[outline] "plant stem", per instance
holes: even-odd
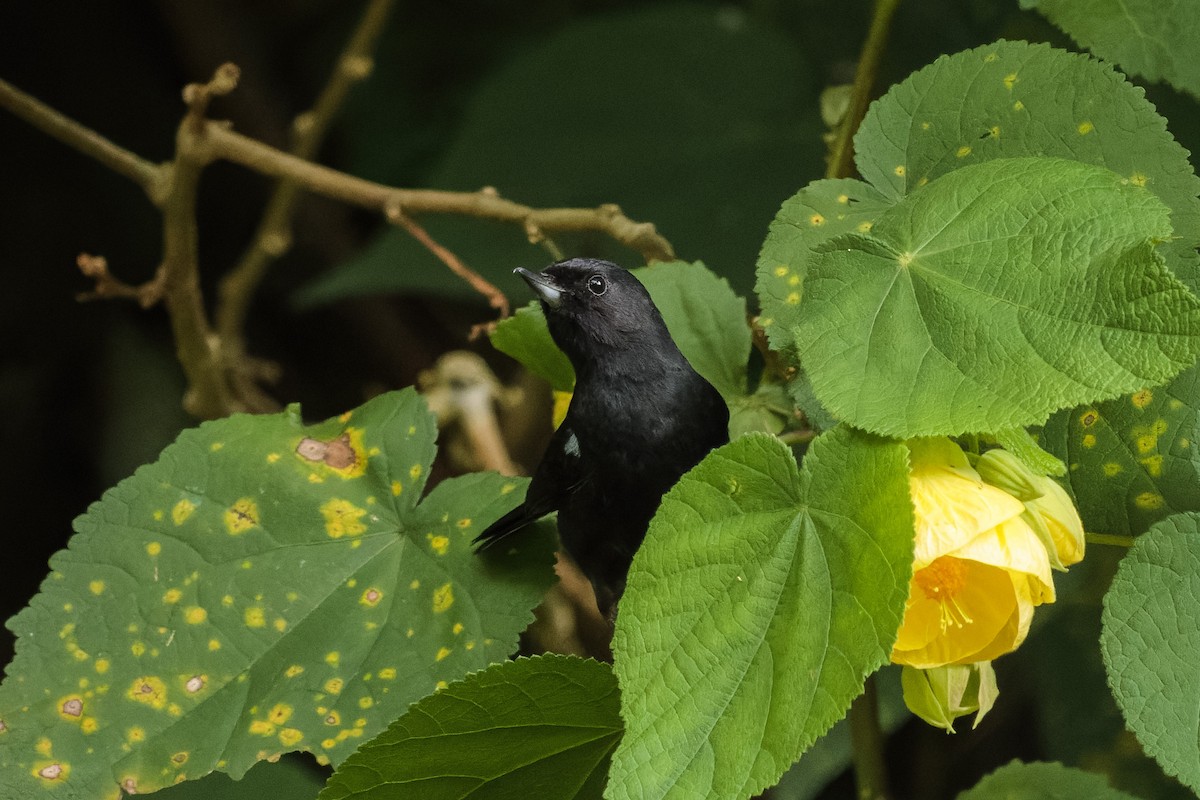
[[[0,80],[0,105],[39,130],[99,162],[105,166],[137,183],[158,206],[163,202],[163,172],[162,168],[113,143],[93,130],[74,121],[3,80]]]
[[[889,796],[883,750],[884,742],[878,711],[878,694],[874,674],[866,678],[863,693],[852,702],[849,712],[853,764],[857,787],[857,800],[888,800]]]
[[[1085,533],[1085,541],[1089,544],[1108,545],[1128,548],[1133,546],[1136,537],[1129,536],[1108,534],[1092,533]]]
[[[830,150],[830,158],[826,174],[827,178],[847,178],[853,173],[853,138],[865,114],[870,101],[879,64],[886,46],[891,19],[901,0],[876,0],[870,28],[859,59],[853,84],[849,108],[837,132],[835,141]]]
[[[626,217],[617,205],[608,204],[593,208],[559,208],[537,209],[505,199],[489,186],[475,192],[396,188],[357,177],[298,158],[238,133],[210,120],[206,127],[207,148],[211,158],[227,160],[266,175],[294,180],[309,191],[386,215],[396,208],[409,215],[426,213],[462,215],[522,225],[531,241],[540,241],[545,233],[557,231],[595,231],[604,233],[650,260],[672,260],[675,256],[670,242],[658,234],[654,224],[636,222]]]
[[[217,331],[228,351],[244,349],[243,341],[244,325],[253,295],[271,264],[288,250],[292,242],[291,219],[302,186],[294,178],[284,177],[278,182],[250,245],[235,268],[222,278],[219,291],[220,302],[216,314]],[[395,0],[371,0],[313,108],[298,116],[293,123],[293,141],[290,154],[309,161],[316,156],[330,124],[352,87],[370,74],[372,67],[371,54],[392,10]]]

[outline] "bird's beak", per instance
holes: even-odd
[[[525,281],[544,303],[551,308],[557,308],[561,305],[562,297],[562,290],[558,288],[550,277],[540,273],[533,272],[524,268],[516,268],[513,273],[522,277]]]

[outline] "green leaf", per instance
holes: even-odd
[[[264,797],[274,797],[283,800],[315,800],[324,785],[324,777],[308,757],[288,754],[276,762],[258,762],[242,778],[236,781],[221,773],[215,772],[196,780],[192,780],[154,792],[154,800],[260,800]]]
[[[893,202],[872,187],[857,180],[840,179],[815,181],[785,201],[772,222],[758,258],[756,291],[761,305],[759,323],[766,331],[773,349],[786,350],[795,346],[792,329],[802,318],[801,302],[804,290],[803,283],[813,248],[839,235],[854,232],[867,233],[878,218]]]
[[[555,391],[569,392],[573,390],[575,379],[574,370],[568,358],[557,346],[550,335],[544,315],[538,302],[532,301],[512,316],[499,322],[490,336],[491,343],[498,350],[508,355],[548,382]]]
[[[538,207],[590,207],[616,202],[635,220],[653,222],[680,253],[701,254],[743,293],[751,289],[750,265],[759,246],[761,223],[794,188],[797,177],[821,172],[820,147],[797,147],[797,142],[818,141],[822,128],[805,57],[797,41],[737,10],[674,3],[590,16],[562,26],[486,76],[461,113],[462,125],[425,183],[439,188],[475,191],[484,181],[514,201]],[[355,293],[420,289],[465,297],[477,295],[402,231],[389,228],[369,250],[304,291],[307,302],[324,302]],[[510,274],[514,267],[534,268],[550,260],[518,224],[489,224],[476,219],[422,218],[431,235],[511,296],[521,297],[521,281]],[[604,235],[554,233],[562,252],[608,258],[629,267],[642,264],[640,257]]]
[[[783,430],[791,414],[790,402],[784,387],[777,384],[763,383],[753,394],[740,396],[729,400],[730,419],[729,426],[731,439],[737,438],[746,433],[758,431],[777,435]]]
[[[867,430],[904,437],[984,431],[1042,423],[1054,410],[1097,398],[1107,398],[1170,378],[1195,361],[1200,349],[1200,302],[1166,270],[1146,239],[1171,236],[1167,210],[1153,195],[1108,170],[1061,159],[996,159],[956,170],[903,199],[882,215],[869,234],[848,234],[824,244],[811,259],[805,285],[804,313],[794,332],[817,398],[837,417]]]
[[[496,664],[419,701],[386,731],[346,760],[330,779],[318,800],[457,800],[461,798],[575,800],[601,799],[609,761],[622,732],[616,679],[607,665],[570,656],[548,655]]]
[[[185,432],[161,456],[113,489],[76,521],[77,536],[51,560],[52,572],[31,604],[8,624],[17,636],[17,653],[0,688],[0,796],[37,797],[64,791],[79,800],[114,797],[119,786],[142,793],[217,770],[239,777],[256,761],[298,749],[335,763],[438,685],[509,655],[552,577],[548,536],[516,544],[524,553],[483,560],[471,553],[469,538],[520,501],[522,481],[485,473],[443,482],[421,500],[434,452],[435,422],[419,395],[407,390],[378,397],[355,411],[313,426],[304,426],[295,407],[277,415],[229,417]]]
[[[904,80],[871,106],[855,138],[856,164],[864,179],[894,201],[956,169],[991,159],[1026,156],[1060,157],[1107,168],[1149,190],[1170,208],[1175,238],[1161,246],[1168,266],[1194,290],[1200,289],[1200,259],[1195,250],[1200,241],[1200,181],[1194,173],[1186,150],[1173,139],[1164,120],[1138,89],[1111,68],[1091,58],[1038,44],[1002,41],[941,58]]]
[[[747,321],[745,300],[734,293],[727,281],[706,268],[700,261],[693,264],[678,261],[658,264],[633,272],[646,287],[659,310],[675,342],[696,371],[708,380],[727,400],[746,393],[746,368],[751,346],[751,334]]]
[[[814,182],[783,204],[770,228],[759,257],[757,290],[763,312],[761,320],[775,349],[788,352],[795,345],[794,329],[803,317],[804,282],[814,247],[845,232],[866,232],[891,204],[953,170],[994,159],[1028,156],[1060,157],[1107,168],[1146,188],[1170,208],[1175,237],[1159,246],[1169,268],[1194,291],[1200,291],[1200,259],[1195,250],[1200,241],[1200,181],[1194,173],[1187,154],[1167,130],[1166,123],[1138,88],[1096,60],[1043,45],[1003,41],[941,58],[892,88],[883,98],[872,104],[855,138],[856,165],[867,183],[850,180]]]
[[[1111,688],[1130,730],[1165,771],[1195,791],[1200,790],[1200,675],[1195,667],[1200,660],[1200,583],[1200,513],[1174,515],[1154,525],[1147,533],[1138,538],[1120,565],[1104,600],[1100,643]]]
[[[1189,2],[1167,4],[1121,0],[1021,0],[1022,8],[1036,8],[1077,42],[1106,60],[1117,63],[1126,71],[1143,76],[1150,81],[1166,81],[1179,89],[1200,97],[1200,65],[1192,56],[1200,47],[1200,19],[1197,4]]]
[[[1077,503],[1086,531],[1123,535],[1140,535],[1156,522],[1172,514],[1185,511],[1200,511],[1200,365],[1191,367],[1166,386],[1143,390],[1108,402],[1082,406],[1053,415],[1042,430],[1042,440],[1045,447],[1068,464],[1068,488]]]
[[[958,795],[958,800],[1078,800],[1085,797],[1091,800],[1136,800],[1133,796],[1111,788],[1103,776],[1049,762],[1025,763],[1014,761],[986,777],[973,788]]]
[[[913,538],[906,451],[903,446],[840,426],[814,440],[800,469],[788,448],[771,435],[751,433],[711,453],[667,494],[635,559],[615,627],[614,667],[621,685],[626,734],[613,759],[608,798],[744,798],[776,782],[787,766],[844,715],[852,698],[861,693],[865,676],[887,661],[903,612],[911,571]]]
[[[1038,475],[1061,477],[1066,473],[1065,463],[1041,448],[1034,437],[1024,428],[1017,427],[998,430],[994,433],[997,444],[1020,460],[1025,466]]]

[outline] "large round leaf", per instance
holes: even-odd
[[[793,332],[818,399],[837,417],[868,430],[903,437],[985,431],[1041,423],[1057,409],[1163,382],[1194,362],[1200,349],[1200,302],[1160,263],[1152,244],[1171,235],[1167,209],[1151,193],[1108,170],[1059,158],[995,159],[951,172],[899,202],[881,216],[869,233],[844,235],[822,245],[809,262],[803,313]]]

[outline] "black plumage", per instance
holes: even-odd
[[[717,390],[694,370],[673,341],[660,314],[643,285],[629,272],[610,262],[580,258],[555,263],[539,273],[516,269],[539,297],[553,339],[570,359],[577,377],[567,416],[552,438],[530,484],[524,503],[489,526],[474,541],[482,550],[549,513],[558,511],[558,528],[563,547],[592,583],[600,612],[611,620],[625,585],[627,570],[665,491],[712,449],[728,441],[728,408]]]

